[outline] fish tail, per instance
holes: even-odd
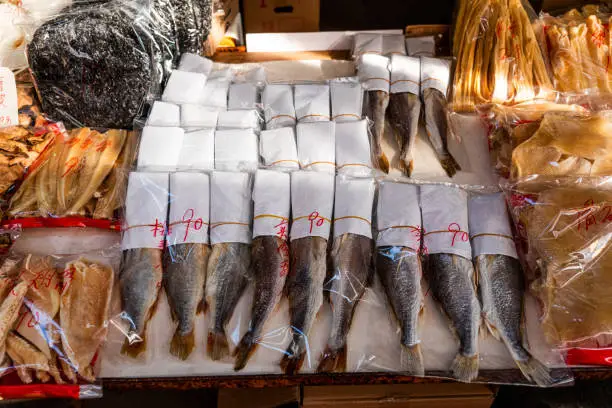
[[[478,354],[471,356],[467,356],[459,353],[455,358],[451,366],[451,370],[454,376],[459,380],[463,382],[470,382],[475,379],[478,375],[479,367],[479,359]]]
[[[377,157],[378,165],[379,169],[385,173],[388,173],[389,171],[390,166],[389,161],[385,154],[381,151],[379,155]]]
[[[207,353],[210,358],[215,361],[221,360],[224,357],[229,355],[229,347],[224,329],[220,331],[211,331],[208,333],[207,344]]]
[[[443,168],[449,177],[453,177],[461,168],[454,158],[450,155],[449,155],[439,160]]]
[[[547,386],[551,386],[553,384],[553,380],[550,375],[548,368],[541,362],[534,357],[530,355],[527,361],[516,361],[516,363],[523,375],[534,382],[538,385],[543,387]]]
[[[170,346],[170,353],[174,356],[178,357],[182,360],[186,360],[192,352],[194,348],[195,344],[195,339],[193,330],[186,334],[181,334],[177,328],[174,334]]]
[[[323,354],[320,362],[317,369],[318,372],[345,372],[347,363],[347,349],[345,344],[343,347],[338,350],[332,350],[328,345]]]
[[[305,351],[300,345],[300,340],[293,339],[287,350],[283,356],[280,362],[280,366],[283,372],[288,375],[293,375],[297,373],[301,368],[305,357]]]
[[[140,341],[134,342],[130,342],[130,340],[126,339],[121,349],[121,353],[128,356],[132,358],[136,358],[142,353],[146,350],[146,341],[143,336]]]
[[[402,370],[414,376],[424,376],[425,373],[424,368],[423,357],[419,343],[410,346],[408,345],[402,345],[401,364]]]
[[[414,169],[414,161],[410,159],[410,160],[404,158],[400,160],[399,165],[400,168],[403,173],[408,177],[410,177]]]
[[[235,371],[239,371],[243,369],[254,352],[257,346],[257,342],[256,342],[252,331],[247,331],[234,351],[234,355],[236,358],[234,369]]]

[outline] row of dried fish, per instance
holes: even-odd
[[[16,371],[22,382],[28,384],[36,379],[42,382],[53,381],[58,384],[75,383],[80,379],[90,382],[95,381],[93,361],[106,335],[114,272],[109,266],[83,258],[69,261],[58,268],[56,258],[45,256],[15,254],[6,259],[0,270],[0,355],[2,362],[1,376]]]

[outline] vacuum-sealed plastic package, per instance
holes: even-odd
[[[338,78],[330,81],[330,87],[331,109],[332,112],[331,119],[338,122],[361,120],[362,116],[363,102],[363,88],[357,77],[351,77],[349,78]]]
[[[59,226],[96,226],[104,228],[115,228],[119,209],[123,203],[126,183],[125,174],[133,163],[138,139],[134,133],[123,130],[113,130],[99,131],[88,128],[73,129],[67,134],[58,134],[37,160],[36,164],[30,167],[25,179],[10,200],[7,223],[24,227]]]
[[[296,122],[296,113],[294,105],[293,89],[291,85],[285,84],[272,84],[266,86],[262,94],[262,101],[265,117],[266,129],[272,129],[280,127],[294,126]]]
[[[2,298],[0,309],[2,320],[0,339],[2,343],[3,366],[0,381],[0,395],[5,399],[36,397],[92,398],[101,396],[101,387],[97,379],[100,347],[105,340],[110,321],[109,312],[114,281],[119,259],[120,249],[109,249],[81,254],[59,255],[45,255],[12,251],[1,266]]]
[[[259,145],[260,155],[263,161],[263,165],[269,168],[290,171],[299,169],[299,165],[296,141],[295,132],[292,127],[283,127],[274,129],[262,131],[259,137],[260,141]]]
[[[475,2],[467,0],[463,0],[458,3],[452,42],[452,52],[457,61],[453,87],[452,102],[454,111],[473,111],[477,105],[490,102],[508,104],[512,104],[544,96],[552,90],[552,84],[532,25],[535,15],[529,3],[521,0],[508,0],[498,1],[484,0]]]
[[[300,167],[305,170],[314,171],[322,171],[331,173],[335,173],[336,160],[335,159],[335,122],[327,121],[313,122],[299,123],[296,128],[297,140],[297,150]]]
[[[421,112],[420,87],[421,67],[421,59],[399,55],[392,55],[390,67],[391,77],[389,103],[387,114],[388,121],[392,128],[400,149],[400,167],[407,176],[411,176],[414,166],[413,152],[418,132],[419,119]]]
[[[373,174],[370,145],[370,139],[368,133],[369,126],[367,120],[340,122],[335,123],[335,156],[337,173],[355,177],[367,177]]]
[[[328,84],[296,84],[294,87],[294,104],[296,115],[298,122],[303,123],[321,121],[330,121],[330,89]]]
[[[228,130],[219,130],[215,131],[215,142],[214,146],[215,164],[215,169],[227,171],[253,171],[257,170],[259,164],[258,139],[256,134],[253,129],[232,129]]]

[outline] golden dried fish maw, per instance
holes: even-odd
[[[66,285],[61,298],[60,323],[64,333],[62,337],[63,349],[67,357],[80,375],[87,376],[87,369],[105,337],[107,331],[108,317],[114,275],[112,268],[84,259],[79,259],[68,264],[67,269],[72,271],[71,281]]]
[[[533,122],[521,124],[515,127],[512,132],[512,139],[511,137],[512,148],[514,148],[526,141],[533,136],[540,126],[540,122]]]
[[[59,310],[60,300],[59,291],[60,287],[56,269],[52,258],[47,256],[41,256],[29,254],[25,256],[20,272],[20,279],[28,283],[28,290],[26,295],[27,305],[33,313],[45,313],[45,320],[52,320]]]
[[[30,370],[36,371],[38,378],[42,380],[42,378],[50,379],[46,373],[49,369],[48,360],[46,356],[24,339],[17,335],[11,332],[6,339],[6,352],[15,363]],[[45,372],[46,375],[40,376],[39,377],[38,372]]]
[[[594,161],[591,170],[591,176],[606,175],[612,175],[612,158],[608,157],[606,158],[601,158]]]
[[[600,91],[605,92],[610,92],[610,85],[608,81],[607,74],[608,57],[610,51],[606,39],[606,30],[598,17],[594,15],[590,15],[586,20],[587,30],[588,28],[587,42],[590,58],[597,81],[597,85]]]
[[[563,154],[556,148],[551,146],[543,146],[529,140],[518,146],[513,152],[512,157],[512,174],[513,178],[519,178],[535,174],[542,174],[547,168],[552,167],[550,163],[557,163]]]
[[[20,282],[10,291],[7,297],[0,306],[0,359],[4,358],[6,340],[8,335],[19,315],[19,311],[22,305],[28,286],[26,282]]]
[[[577,116],[569,114],[555,114],[546,115],[540,128],[549,134],[552,138],[552,145],[558,148],[565,154],[578,156],[590,160],[608,157],[612,160],[612,115],[604,113],[600,113],[587,117]]]

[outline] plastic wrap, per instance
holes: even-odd
[[[297,140],[297,150],[300,167],[305,170],[312,171],[320,171],[324,172],[335,173],[336,162],[335,155],[335,129],[336,123],[328,121],[319,121],[307,123],[299,123],[296,128]]]
[[[293,126],[296,122],[296,113],[294,105],[293,89],[291,85],[285,84],[274,84],[266,86],[262,94],[262,101],[265,117],[266,129],[272,129],[282,127]]]
[[[258,167],[259,163],[258,144],[258,139],[256,133],[251,129],[233,129],[231,130],[217,130],[215,133],[215,144],[214,148],[215,156],[215,169],[227,171],[255,171]]]
[[[357,78],[340,78],[330,81],[330,94],[332,115],[331,117],[334,121],[339,122],[360,120],[362,118],[363,100],[363,87]]]
[[[299,169],[299,165],[296,141],[295,132],[292,127],[284,127],[275,129],[267,130],[262,131],[259,139],[260,143],[259,147],[260,153],[264,166],[275,169],[290,171]]]
[[[41,255],[29,253],[12,252],[1,267],[2,319],[1,332],[3,364],[0,381],[0,393],[3,399],[20,398],[33,396],[44,397],[88,398],[101,396],[101,388],[97,380],[99,365],[99,351],[106,337],[110,319],[109,312],[114,281],[119,259],[119,249],[108,248],[103,251],[70,255]]]
[[[371,176],[373,173],[370,144],[370,138],[368,132],[369,127],[367,120],[353,121],[339,122],[335,123],[335,157],[337,173],[355,177],[363,177]]]
[[[328,84],[298,84],[294,86],[294,105],[298,122],[303,123],[321,121],[329,121],[331,116],[330,113],[330,89]]]
[[[138,138],[134,133],[123,130],[98,131],[90,128],[74,129],[68,133],[59,133],[29,169],[25,178],[11,199],[7,213],[9,218],[8,225],[19,225],[25,228],[47,226],[95,226],[103,228],[116,228],[119,210],[123,204],[126,181],[125,172],[133,163]]]
[[[454,79],[452,103],[454,111],[473,111],[477,105],[489,102],[512,104],[532,99],[537,96],[543,96],[553,88],[531,21],[536,17],[529,3],[519,0],[481,0],[477,1],[461,0],[458,5],[452,43],[453,56],[457,59]]]

